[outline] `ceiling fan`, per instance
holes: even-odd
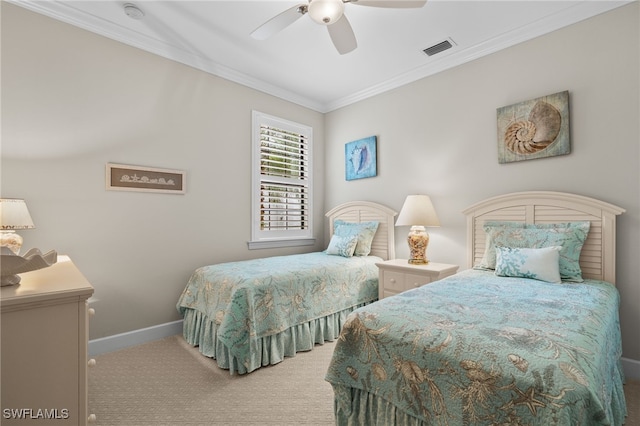
[[[251,33],[252,37],[259,40],[266,39],[288,26],[307,13],[316,23],[326,26],[333,44],[341,55],[353,51],[357,46],[357,41],[352,28],[344,12],[345,2],[357,5],[385,8],[419,8],[425,5],[426,0],[309,0],[308,4],[299,4],[288,9],[267,21]]]

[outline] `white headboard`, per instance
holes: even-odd
[[[545,223],[583,221],[591,221],[590,230],[580,256],[580,262],[583,278],[602,280],[615,284],[615,258],[616,216],[626,211],[617,206],[588,197],[568,193],[545,191],[531,191],[514,193],[493,197],[475,204],[463,211],[467,217],[468,267],[472,267],[482,258],[486,240],[483,225],[485,221],[512,221],[528,223]]]
[[[333,235],[334,227],[334,221],[338,219],[356,223],[371,221],[375,221],[379,222],[378,228],[374,237],[372,245],[371,255],[380,257],[386,260],[395,259],[394,218],[397,213],[388,207],[373,202],[363,201],[352,201],[337,206],[325,214],[329,219],[330,223],[329,235]]]

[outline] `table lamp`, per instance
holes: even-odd
[[[24,199],[18,199],[0,198],[0,247],[8,247],[14,254],[18,255],[22,246],[23,238],[15,232],[16,230],[31,229],[35,228]]]
[[[409,195],[406,199],[396,222],[395,226],[412,226],[408,235],[408,243],[410,251],[410,258],[407,263],[414,264],[427,264],[426,250],[429,242],[429,236],[424,227],[431,226],[440,226],[439,220],[429,196],[425,195]]]

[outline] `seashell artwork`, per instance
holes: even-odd
[[[565,91],[500,108],[497,111],[498,133],[498,160],[500,164],[510,162],[570,154],[569,115],[569,91]]]
[[[376,176],[377,172],[377,136],[370,137],[350,142],[345,145],[345,172],[346,180],[352,180]]]

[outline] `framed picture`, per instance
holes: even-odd
[[[498,144],[498,163],[504,163],[534,159],[569,154],[571,150],[570,141],[569,114],[569,91],[565,91],[504,107],[497,108]]]
[[[366,138],[350,142],[345,145],[345,172],[347,181],[364,178],[373,177],[377,175],[377,136],[371,136]]]
[[[185,171],[137,166],[107,163],[106,168],[106,190],[153,192],[183,194],[186,192],[186,175]]]

